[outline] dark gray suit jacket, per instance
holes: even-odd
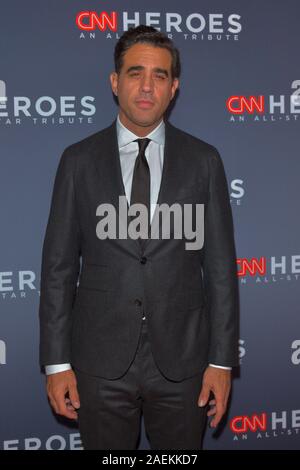
[[[118,378],[128,369],[136,350],[144,311],[147,318],[152,351],[157,365],[165,376],[176,381],[197,374],[209,363],[230,366],[238,365],[238,294],[232,216],[226,179],[221,158],[214,147],[166,122],[164,165],[158,203],[205,203],[205,233],[204,246],[201,250],[189,251],[185,249],[185,239],[148,239],[142,251],[138,239],[100,240],[96,235],[96,226],[99,220],[95,209],[102,203],[112,203],[117,209],[119,195],[125,196],[120,164],[115,120],[109,127],[67,148],[62,155],[56,175],[42,256],[40,311],[40,364],[44,365],[70,362],[74,366],[87,373],[108,378]]]

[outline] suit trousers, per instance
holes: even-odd
[[[206,415],[207,407],[201,408],[196,404],[201,390],[203,370],[198,374],[180,381],[174,381],[165,377],[157,367],[153,356],[147,330],[147,319],[142,321],[140,338],[134,359],[124,375],[116,379],[110,379],[88,375],[76,369],[74,371],[76,376],[81,405],[78,411],[78,418],[79,428],[84,449],[109,450],[136,450],[139,438],[142,414],[143,415],[146,434],[152,450],[191,449],[201,450],[203,433],[207,419]]]

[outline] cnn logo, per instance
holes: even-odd
[[[76,19],[76,24],[79,29],[86,31],[91,31],[97,29],[104,31],[108,29],[114,32],[118,31],[117,30],[117,12],[111,12],[110,16],[106,11],[104,11],[98,14],[93,11],[82,11],[77,14]]]
[[[237,416],[232,419],[230,423],[230,427],[231,431],[238,434],[241,433],[245,433],[248,431],[255,432],[258,430],[265,431],[267,426],[267,417],[266,413],[262,413],[261,415],[255,414],[250,417],[248,416]]]
[[[249,273],[251,276],[255,276],[258,272],[260,276],[266,273],[266,258],[264,257],[259,258],[261,259],[256,258],[252,258],[249,260],[245,258],[238,258],[237,260],[238,268],[239,266],[238,272],[238,276],[244,276]]]
[[[242,114],[247,112],[249,114],[254,114],[255,112],[260,113],[264,112],[265,108],[264,95],[257,96],[259,97],[251,96],[247,97],[243,96],[232,96],[227,99],[226,104],[228,111],[234,114]]]

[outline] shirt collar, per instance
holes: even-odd
[[[119,118],[119,113],[117,119],[117,132],[118,144],[119,148],[123,147],[136,139],[141,137],[136,135],[122,124]],[[165,124],[163,118],[162,120],[155,129],[154,129],[147,135],[145,137],[149,138],[158,144],[163,145],[165,141]]]

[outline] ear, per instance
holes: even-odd
[[[118,74],[116,72],[112,72],[110,75],[110,81],[112,90],[115,96],[118,96]]]
[[[178,89],[179,85],[179,80],[178,78],[174,78],[171,89],[171,100],[173,99],[177,89]]]

